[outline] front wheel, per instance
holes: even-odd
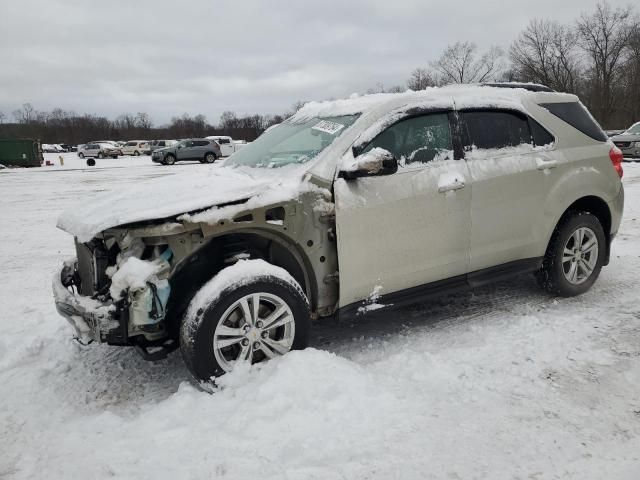
[[[102,159],[104,158],[104,154],[101,152],[99,152],[97,156],[98,159]]]
[[[139,151],[134,151],[133,155],[135,156],[139,156],[140,155]]]
[[[176,160],[174,156],[170,154],[164,157],[163,163],[166,165],[172,165],[174,164]]]
[[[85,155],[81,152],[78,153],[79,158],[84,159],[85,157]]]
[[[567,297],[581,294],[589,290],[599,275],[605,259],[607,247],[604,231],[598,218],[587,212],[576,212],[562,219],[553,234],[543,261],[543,266],[538,275],[538,281],[543,288],[552,293]]]
[[[282,355],[292,350],[306,348],[310,326],[310,314],[308,302],[299,284],[284,270],[261,260],[249,260],[239,262],[223,270],[200,289],[191,302],[181,326],[180,337],[181,351],[186,364],[194,377],[200,381],[207,381],[230,371],[239,363],[254,364]]]

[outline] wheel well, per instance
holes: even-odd
[[[586,196],[577,200],[568,207],[559,220],[558,224],[568,215],[574,212],[578,212],[582,211],[591,213],[598,218],[603,228],[607,245],[606,254],[605,265],[609,264],[609,259],[611,239],[611,213],[607,204],[604,200],[599,197],[593,196]]]
[[[167,307],[167,319],[170,335],[177,337],[181,320],[191,300],[198,290],[221,270],[248,254],[250,258],[260,258],[287,271],[300,285],[307,295],[313,312],[315,308],[316,301],[311,278],[307,273],[306,267],[291,251],[296,247],[258,234],[248,233],[236,233],[214,238],[207,244],[182,262],[169,280],[171,287],[171,293]]]

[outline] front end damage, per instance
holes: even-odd
[[[57,311],[68,320],[75,330],[75,337],[81,344],[100,343],[137,346],[145,357],[159,358],[175,348],[175,342],[167,340],[166,311],[171,289],[169,281],[173,252],[168,244],[150,245],[141,238],[133,236],[124,231],[107,231],[87,243],[76,242],[76,258],[65,261],[61,269],[53,278],[53,290]]]
[[[134,346],[148,359],[161,358],[178,346],[179,321],[190,300],[197,290],[221,269],[242,258],[261,258],[290,272],[307,293],[314,316],[330,315],[336,310],[338,293],[336,239],[332,197],[326,189],[310,187],[288,198],[271,202],[253,198],[161,220],[152,220],[105,229],[87,242],[76,241],[76,258],[66,261],[52,282],[57,310],[74,327],[76,339],[85,344],[92,342]]]

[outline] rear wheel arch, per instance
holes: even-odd
[[[599,197],[591,195],[582,197],[569,205],[557,219],[552,230],[547,237],[547,250],[554,233],[565,219],[569,216],[581,212],[587,212],[593,214],[600,222],[604,231],[606,244],[605,265],[609,263],[612,217],[610,209],[606,201]]]

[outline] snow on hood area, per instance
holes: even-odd
[[[248,199],[262,192],[271,191],[282,192],[280,180],[268,170],[262,169],[258,172],[262,177],[249,175],[246,169],[238,169],[222,167],[166,176],[158,179],[148,180],[111,192],[93,196],[85,199],[66,211],[59,217],[57,227],[76,236],[80,242],[89,241],[97,234],[108,228],[145,220],[167,218],[185,213],[208,208],[219,204]],[[285,179],[290,184],[300,184],[296,177]],[[291,188],[285,191],[290,192]]]

